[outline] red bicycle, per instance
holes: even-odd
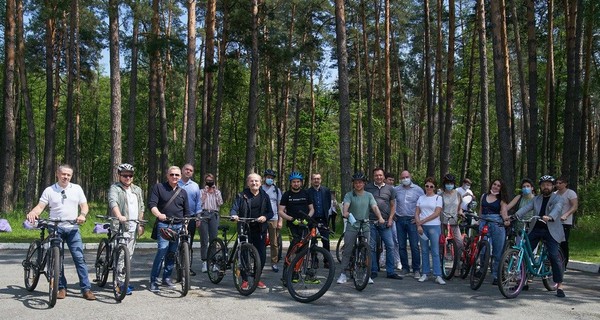
[[[459,239],[455,239],[453,228],[451,225],[451,220],[457,223],[457,217],[453,217],[453,216],[443,212],[443,214],[447,219],[446,230],[447,234],[445,234],[443,230],[439,238],[440,250],[440,259],[441,263],[442,277],[446,280],[450,280],[454,275],[458,267],[461,255],[456,241],[463,241]]]
[[[489,268],[490,256],[490,245],[488,240],[488,225],[486,224],[478,234],[469,243],[465,243],[463,257],[463,268],[468,268],[470,277],[470,285],[471,289],[475,290],[479,289],[484,280]],[[483,220],[491,223],[495,223],[495,221],[488,220],[470,213],[466,213],[465,215],[476,220]]]

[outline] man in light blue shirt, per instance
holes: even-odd
[[[187,192],[189,207],[191,212],[191,216],[195,216],[199,215],[202,211],[202,205],[199,185],[191,179],[194,172],[194,168],[189,162],[183,166],[181,179],[178,182],[178,186]],[[198,228],[200,221],[196,221],[196,223],[189,223],[188,228],[190,243],[190,248],[193,253],[192,245],[193,247],[193,239]],[[197,274],[190,268],[190,275],[194,276]],[[206,263],[204,261],[202,268],[204,273],[206,268]],[[192,263],[192,259],[190,259],[190,267]]]
[[[424,192],[422,188],[412,182],[410,173],[406,170],[401,173],[400,178],[401,185],[395,187],[396,193],[396,226],[398,239],[400,259],[402,266],[402,274],[406,275],[410,273],[408,261],[407,242],[407,237],[411,248],[412,268],[414,278],[420,278],[420,269],[421,263],[420,259],[419,238],[416,226],[414,222],[417,201]]]

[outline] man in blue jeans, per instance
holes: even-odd
[[[27,220],[32,223],[39,218],[39,216],[48,205],[49,210],[49,216],[51,219],[74,220],[78,223],[74,225],[68,222],[61,222],[58,226],[58,232],[63,241],[66,243],[71,253],[77,272],[80,284],[80,290],[86,300],[96,300],[95,294],[91,291],[91,286],[88,275],[87,265],[84,258],[82,240],[78,225],[83,224],[89,211],[87,200],[82,189],[78,184],[70,183],[73,173],[73,168],[64,164],[59,166],[56,172],[57,182],[44,190],[39,200],[38,205],[31,210],[27,215]],[[67,283],[64,273],[64,264],[61,268],[59,283],[59,290],[57,294],[57,299],[64,299],[67,293],[66,289]]]
[[[374,181],[365,186],[365,191],[370,192],[376,201],[379,210],[382,217],[385,221],[383,224],[376,223],[370,224],[370,242],[372,259],[371,268],[371,278],[376,278],[378,275],[377,243],[381,238],[386,248],[386,270],[387,278],[401,280],[402,276],[395,273],[395,262],[393,254],[394,246],[392,238],[392,231],[391,227],[394,223],[396,192],[392,186],[388,185],[384,182],[385,177],[383,168],[376,168],[372,171]],[[371,208],[369,216],[369,220],[378,220],[375,213]]]
[[[421,277],[420,272],[421,262],[419,244],[419,238],[416,226],[414,222],[417,201],[421,195],[425,195],[423,189],[411,181],[411,174],[406,170],[400,174],[400,185],[395,187],[396,193],[396,225],[398,240],[400,257],[402,266],[402,274],[406,275],[409,274],[411,269],[408,263],[407,240],[409,241],[412,261],[411,265],[414,278],[417,279]]]
[[[169,168],[167,175],[167,181],[155,184],[150,192],[148,206],[152,214],[159,220],[158,229],[170,229],[177,233],[182,228],[181,218],[191,216],[186,190],[177,185],[181,177],[181,169],[175,165]],[[162,280],[162,284],[173,290],[175,286],[170,277],[174,266],[174,256],[177,250],[177,242],[166,239],[160,231],[157,240],[158,249],[152,267],[150,283],[150,291],[155,292],[160,291],[157,280],[163,265],[164,259],[164,268]],[[164,221],[170,218],[176,219],[172,225]]]

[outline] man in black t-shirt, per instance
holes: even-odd
[[[311,200],[307,191],[302,188],[303,176],[298,172],[292,172],[289,177],[290,185],[290,189],[283,194],[279,207],[279,214],[283,220],[287,220],[287,225],[292,236],[292,240],[289,248],[291,248],[302,238],[302,228],[300,225],[300,220],[303,220],[300,211],[313,217],[314,209]]]

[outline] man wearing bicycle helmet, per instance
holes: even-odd
[[[378,207],[375,199],[372,194],[364,190],[367,179],[365,175],[361,172],[357,172],[352,176],[353,190],[349,192],[344,196],[343,205],[343,217],[349,219],[351,213],[355,221],[353,222],[369,219],[370,210],[373,211],[379,224],[384,224],[385,222]],[[346,222],[346,230],[344,234],[344,247],[341,264],[343,269],[337,281],[338,284],[346,283],[348,277],[346,273],[348,269],[350,260],[359,231],[359,226],[351,222],[352,218]],[[363,230],[367,242],[369,242],[370,234],[368,223]],[[369,279],[369,283],[373,283],[372,279]]]
[[[301,213],[307,214],[312,217],[314,212],[312,201],[307,191],[302,188],[303,180],[302,173],[294,171],[289,175],[290,189],[283,194],[279,207],[279,215],[285,220],[292,236],[292,240],[289,248],[291,248],[302,238],[302,228],[299,224],[299,222],[303,217]]]
[[[143,200],[142,189],[133,183],[134,173],[134,167],[130,164],[124,163],[119,165],[117,169],[119,177],[117,182],[110,186],[108,193],[108,206],[111,215],[119,219],[120,223],[127,223],[126,220],[143,220],[144,210],[144,204]],[[140,236],[144,230],[142,226],[135,222],[130,222],[124,229],[129,231],[129,241],[127,245],[130,256],[130,260],[133,256],[136,243],[136,231]],[[121,288],[126,291],[129,296],[133,290],[133,286],[130,284],[128,288]],[[114,232],[118,232],[118,223],[111,226]]]
[[[562,287],[563,277],[563,264],[560,260],[559,245],[565,239],[564,232],[560,218],[562,214],[563,201],[562,197],[553,192],[555,180],[551,175],[544,175],[539,179],[539,183],[541,194],[537,196],[530,202],[516,212],[516,216],[520,218],[533,209],[538,219],[534,226],[530,230],[528,235],[532,248],[536,247],[540,240],[544,242],[548,251],[552,269],[552,277],[557,286],[557,297],[566,297]]]

